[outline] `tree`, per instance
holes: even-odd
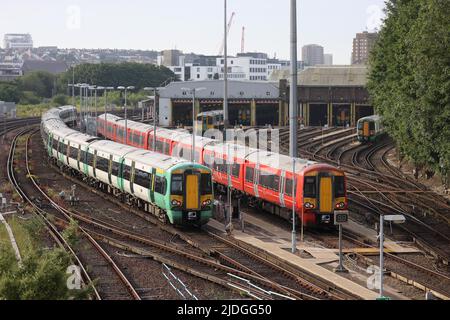
[[[12,82],[0,82],[0,101],[13,102],[18,103],[20,99],[20,91],[16,83]]]
[[[43,98],[51,98],[55,92],[54,93],[56,82],[56,76],[50,73],[41,71],[35,71],[37,72],[32,72],[21,77],[18,81],[19,87],[21,91],[29,91],[33,92],[37,96]]]
[[[143,89],[145,87],[149,87],[158,86],[169,78],[174,78],[175,76],[171,70],[163,66],[158,66],[150,64],[128,63],[112,64],[114,63],[102,63],[100,64],[82,64],[75,67],[74,72],[76,83],[87,83],[105,86],[135,86],[137,90]],[[60,76],[58,80],[59,93],[67,93],[67,84],[72,83],[73,79],[72,70],[69,70]]]
[[[368,86],[376,111],[383,116],[385,126],[403,154],[415,163],[418,168],[427,167],[433,170],[444,170],[450,168],[450,52],[449,48],[450,38],[450,1],[440,0],[392,0],[387,2],[386,19],[375,47],[371,54],[369,80]]]

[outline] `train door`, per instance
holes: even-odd
[[[185,178],[185,183],[186,209],[189,210],[198,210],[200,207],[199,181],[199,175],[197,174],[188,174]]]
[[[369,123],[370,122],[366,121],[363,124],[363,135],[364,137],[368,137],[370,132]]]
[[[319,185],[319,211],[322,213],[331,213],[333,209],[332,177],[328,176],[321,176],[319,175],[320,180]]]

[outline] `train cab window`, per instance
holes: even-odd
[[[316,181],[316,177],[306,177],[304,181],[304,198],[315,198],[317,195],[317,193],[316,188],[317,190]]]
[[[127,165],[124,164],[123,167],[123,173],[122,177],[124,180],[131,181],[131,166]]]
[[[357,128],[358,130],[362,130],[363,128],[363,123],[361,120],[359,123],[358,121]]]
[[[373,122],[369,122],[369,130],[373,131],[374,129],[375,131],[375,122],[371,121]]]
[[[203,195],[207,195],[212,194],[212,185],[211,174],[207,173],[209,174],[202,174],[201,177],[201,194]]]
[[[344,197],[345,197],[345,178],[342,176],[335,176],[334,179],[334,194],[335,198]]]
[[[118,162],[114,162],[113,160],[111,168],[111,174],[114,176],[119,176],[119,174],[120,164]]]
[[[254,181],[254,169],[249,167],[246,168],[246,173],[245,178],[247,182],[249,182],[253,183]]]
[[[146,172],[138,169],[135,170],[134,184],[138,185],[145,188],[150,189],[151,183],[151,173]]]
[[[105,172],[109,172],[109,160],[102,157],[97,156],[96,163],[96,168],[101,171]]]
[[[166,194],[166,180],[164,177],[156,176],[155,179],[155,186],[154,191],[159,194],[164,195]]]
[[[171,187],[171,194],[174,195],[183,195],[183,176],[178,174],[174,174],[173,176],[172,174]]]

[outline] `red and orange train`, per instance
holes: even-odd
[[[245,195],[253,204],[258,204],[266,210],[287,219],[291,218],[294,199],[292,195],[293,189],[293,181],[295,181],[295,209],[299,220],[303,217],[303,221],[306,226],[322,225],[333,225],[335,211],[347,210],[348,204],[346,186],[346,178],[343,171],[330,165],[300,159],[296,159],[294,176],[292,158],[276,153],[246,147],[232,143],[228,143],[202,137],[196,137],[195,148],[195,161],[209,167],[213,170],[213,179],[219,188],[223,188],[231,183],[233,194]],[[127,141],[125,141],[125,120],[110,114],[97,117],[97,126],[99,134],[113,141],[169,155],[190,159],[192,146],[192,136],[184,131],[156,128],[156,142],[154,146],[154,126],[127,120]],[[228,154],[232,158],[231,165],[227,166]]]

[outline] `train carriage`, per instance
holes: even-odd
[[[378,115],[372,115],[374,116],[365,117],[358,120],[357,125],[357,129],[358,141],[363,142],[361,143],[368,142],[374,142],[378,140],[384,132],[384,128],[382,122],[382,118]]]
[[[212,209],[213,195],[211,170],[207,167],[184,160],[137,148],[93,137],[68,128],[61,119],[56,119],[55,115],[65,110],[70,113],[69,108],[60,110],[52,109],[50,113],[44,115],[47,120],[41,122],[41,134],[49,155],[60,164],[90,178],[93,183],[100,188],[107,189],[117,195],[127,195],[128,199],[144,208],[162,219],[167,220],[176,225],[201,225],[207,223],[212,215]],[[71,117],[66,117],[66,121],[71,121]]]
[[[313,225],[332,224],[334,211],[347,209],[346,181],[344,172],[332,166],[309,161],[302,159],[296,159],[296,173],[292,172],[292,158],[275,153],[250,148],[230,143],[223,143],[211,139],[196,137],[196,161],[211,168],[213,173],[213,179],[222,190],[231,182],[233,193],[240,193],[246,195],[252,203],[258,204],[265,209],[286,219],[290,219],[295,197],[295,209],[299,218],[303,217],[304,225]],[[169,150],[173,156],[180,156],[190,160],[192,144],[192,135],[178,132],[180,131],[157,128],[157,152],[163,153]],[[229,148],[233,162],[230,166],[226,165]],[[294,177],[296,182],[294,197],[292,195],[293,183]]]

